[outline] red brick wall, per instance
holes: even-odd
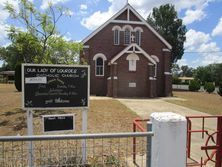
[[[148,63],[148,59],[146,58],[142,55],[138,55],[140,60],[137,61],[136,70],[137,71],[133,72],[129,71],[129,64],[127,59],[126,61],[126,57],[129,55],[127,54],[122,55],[117,61],[118,70],[117,73],[118,81],[118,86],[117,95],[120,97],[145,97],[149,96],[149,73],[148,68],[149,70]],[[129,86],[129,82],[133,82],[136,83],[136,87],[130,88]]]
[[[82,55],[83,58],[88,59],[88,63],[90,64],[91,68],[91,94],[102,95],[107,95],[107,79],[110,75],[108,71],[109,71],[109,67],[105,67],[105,73],[104,77],[95,77],[95,63],[92,58],[98,53],[102,53],[107,57],[106,65],[114,57],[126,47],[128,47],[124,45],[124,32],[120,32],[120,45],[117,46],[113,44],[113,32],[112,30],[113,26],[118,25],[123,28],[124,24],[117,24],[111,23],[104,28],[98,33],[83,45],[89,45],[90,47],[89,49],[85,49],[85,55]],[[141,40],[141,48],[146,51],[150,55],[154,55],[158,57],[161,63],[158,63],[157,80],[156,82],[157,92],[156,91],[157,96],[165,96],[165,78],[164,74],[165,70],[164,59],[164,54],[162,50],[164,48],[166,48],[165,44],[152,33],[146,26],[142,25],[130,25],[134,28],[138,26],[143,29]],[[148,92],[147,88],[143,85],[148,82],[146,79],[144,79],[146,71],[145,65],[141,65],[144,69],[144,74],[142,74],[140,78],[142,83],[141,84],[141,90],[136,90],[137,93],[129,93],[129,96],[136,94],[141,94],[141,96],[145,96]],[[118,65],[118,74],[126,79],[127,76],[123,76],[123,73],[126,72],[125,69],[121,67],[122,73],[120,72],[119,63]],[[122,90],[121,85],[120,86],[120,90],[118,91],[120,95],[124,94]],[[125,18],[126,12],[118,18]],[[136,74],[131,73],[128,77],[134,77]],[[120,84],[123,84],[125,81],[121,80]],[[128,61],[124,61],[127,63],[127,69],[128,71]],[[123,63],[119,60],[116,61]],[[124,56],[119,59],[123,59]],[[129,89],[126,91],[130,92]],[[126,64],[121,64],[125,66]],[[144,60],[145,62],[148,60]]]

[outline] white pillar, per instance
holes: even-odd
[[[165,112],[161,113],[152,113],[151,116],[152,126],[154,134],[153,139],[152,137],[151,166],[154,167],[186,167],[186,131],[187,127],[186,118],[180,115],[174,113],[168,112]]]

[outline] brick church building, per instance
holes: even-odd
[[[92,95],[104,95],[112,97],[151,97],[170,96],[172,93],[172,76],[170,68],[171,66],[171,45],[150,26],[146,21],[131,5],[128,4],[106,22],[88,36],[82,41],[84,48],[81,54],[81,61],[90,64],[90,86]]]

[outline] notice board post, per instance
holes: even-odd
[[[33,134],[33,112],[32,110],[28,110],[26,111],[27,115],[27,126],[28,136],[32,136]],[[28,143],[29,150],[28,151],[28,160],[29,160],[28,162],[29,166],[33,166],[33,159],[34,155],[33,150],[33,143],[34,142],[30,141]]]
[[[81,109],[82,113],[82,133],[87,134],[87,116],[89,105],[90,82],[89,81],[90,74],[89,70],[89,66],[83,65],[55,65],[33,64],[22,64],[22,105],[23,109],[27,111],[27,117],[28,135],[33,135],[33,118],[32,111],[37,110],[47,110],[70,109]],[[82,142],[82,153],[83,163],[85,163],[87,158],[86,147],[86,142],[84,139]],[[32,164],[33,152],[33,148],[32,143],[29,143],[29,164],[34,165]]]

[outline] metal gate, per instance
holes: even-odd
[[[222,116],[190,116],[185,118],[187,118],[187,166],[198,166],[202,167],[205,166],[210,167],[208,166],[217,167],[222,167]],[[199,157],[197,155],[198,153]]]

